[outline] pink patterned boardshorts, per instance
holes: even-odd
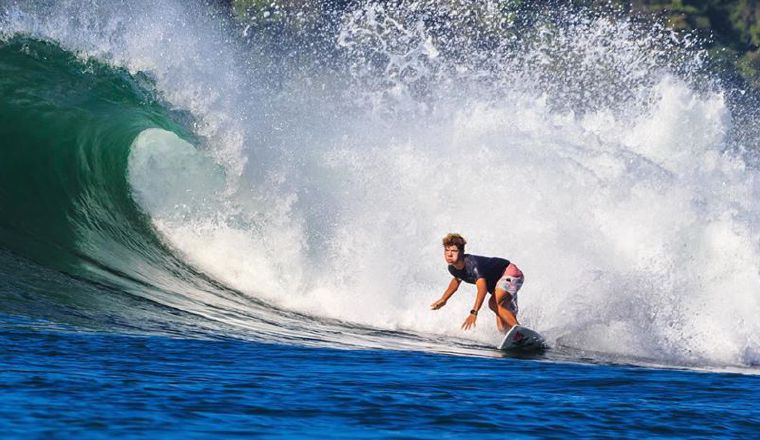
[[[524,275],[515,265],[510,263],[502,276],[496,284],[496,288],[504,290],[510,294],[511,300],[503,305],[510,310],[516,315],[518,314],[517,295],[524,281]]]

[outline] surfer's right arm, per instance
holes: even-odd
[[[445,305],[450,297],[456,292],[458,288],[461,283],[461,280],[455,277],[453,277],[447,288],[440,299],[431,304],[431,309],[435,310],[439,309]]]

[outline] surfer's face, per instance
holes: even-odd
[[[444,247],[444,256],[446,263],[450,264],[450,265],[455,263],[459,260],[460,252],[457,246],[448,246]]]

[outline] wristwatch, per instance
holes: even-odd
[[[477,310],[473,309],[471,311],[470,309],[470,314],[472,315],[477,316],[478,313]]]

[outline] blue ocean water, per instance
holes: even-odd
[[[655,437],[750,438],[760,433],[760,377],[754,375],[526,359],[461,356],[408,351],[313,348],[225,339],[209,340],[87,332],[17,317],[3,316],[0,341],[0,415],[3,437],[88,438],[170,438],[267,437],[393,438],[616,437],[632,438]]]

